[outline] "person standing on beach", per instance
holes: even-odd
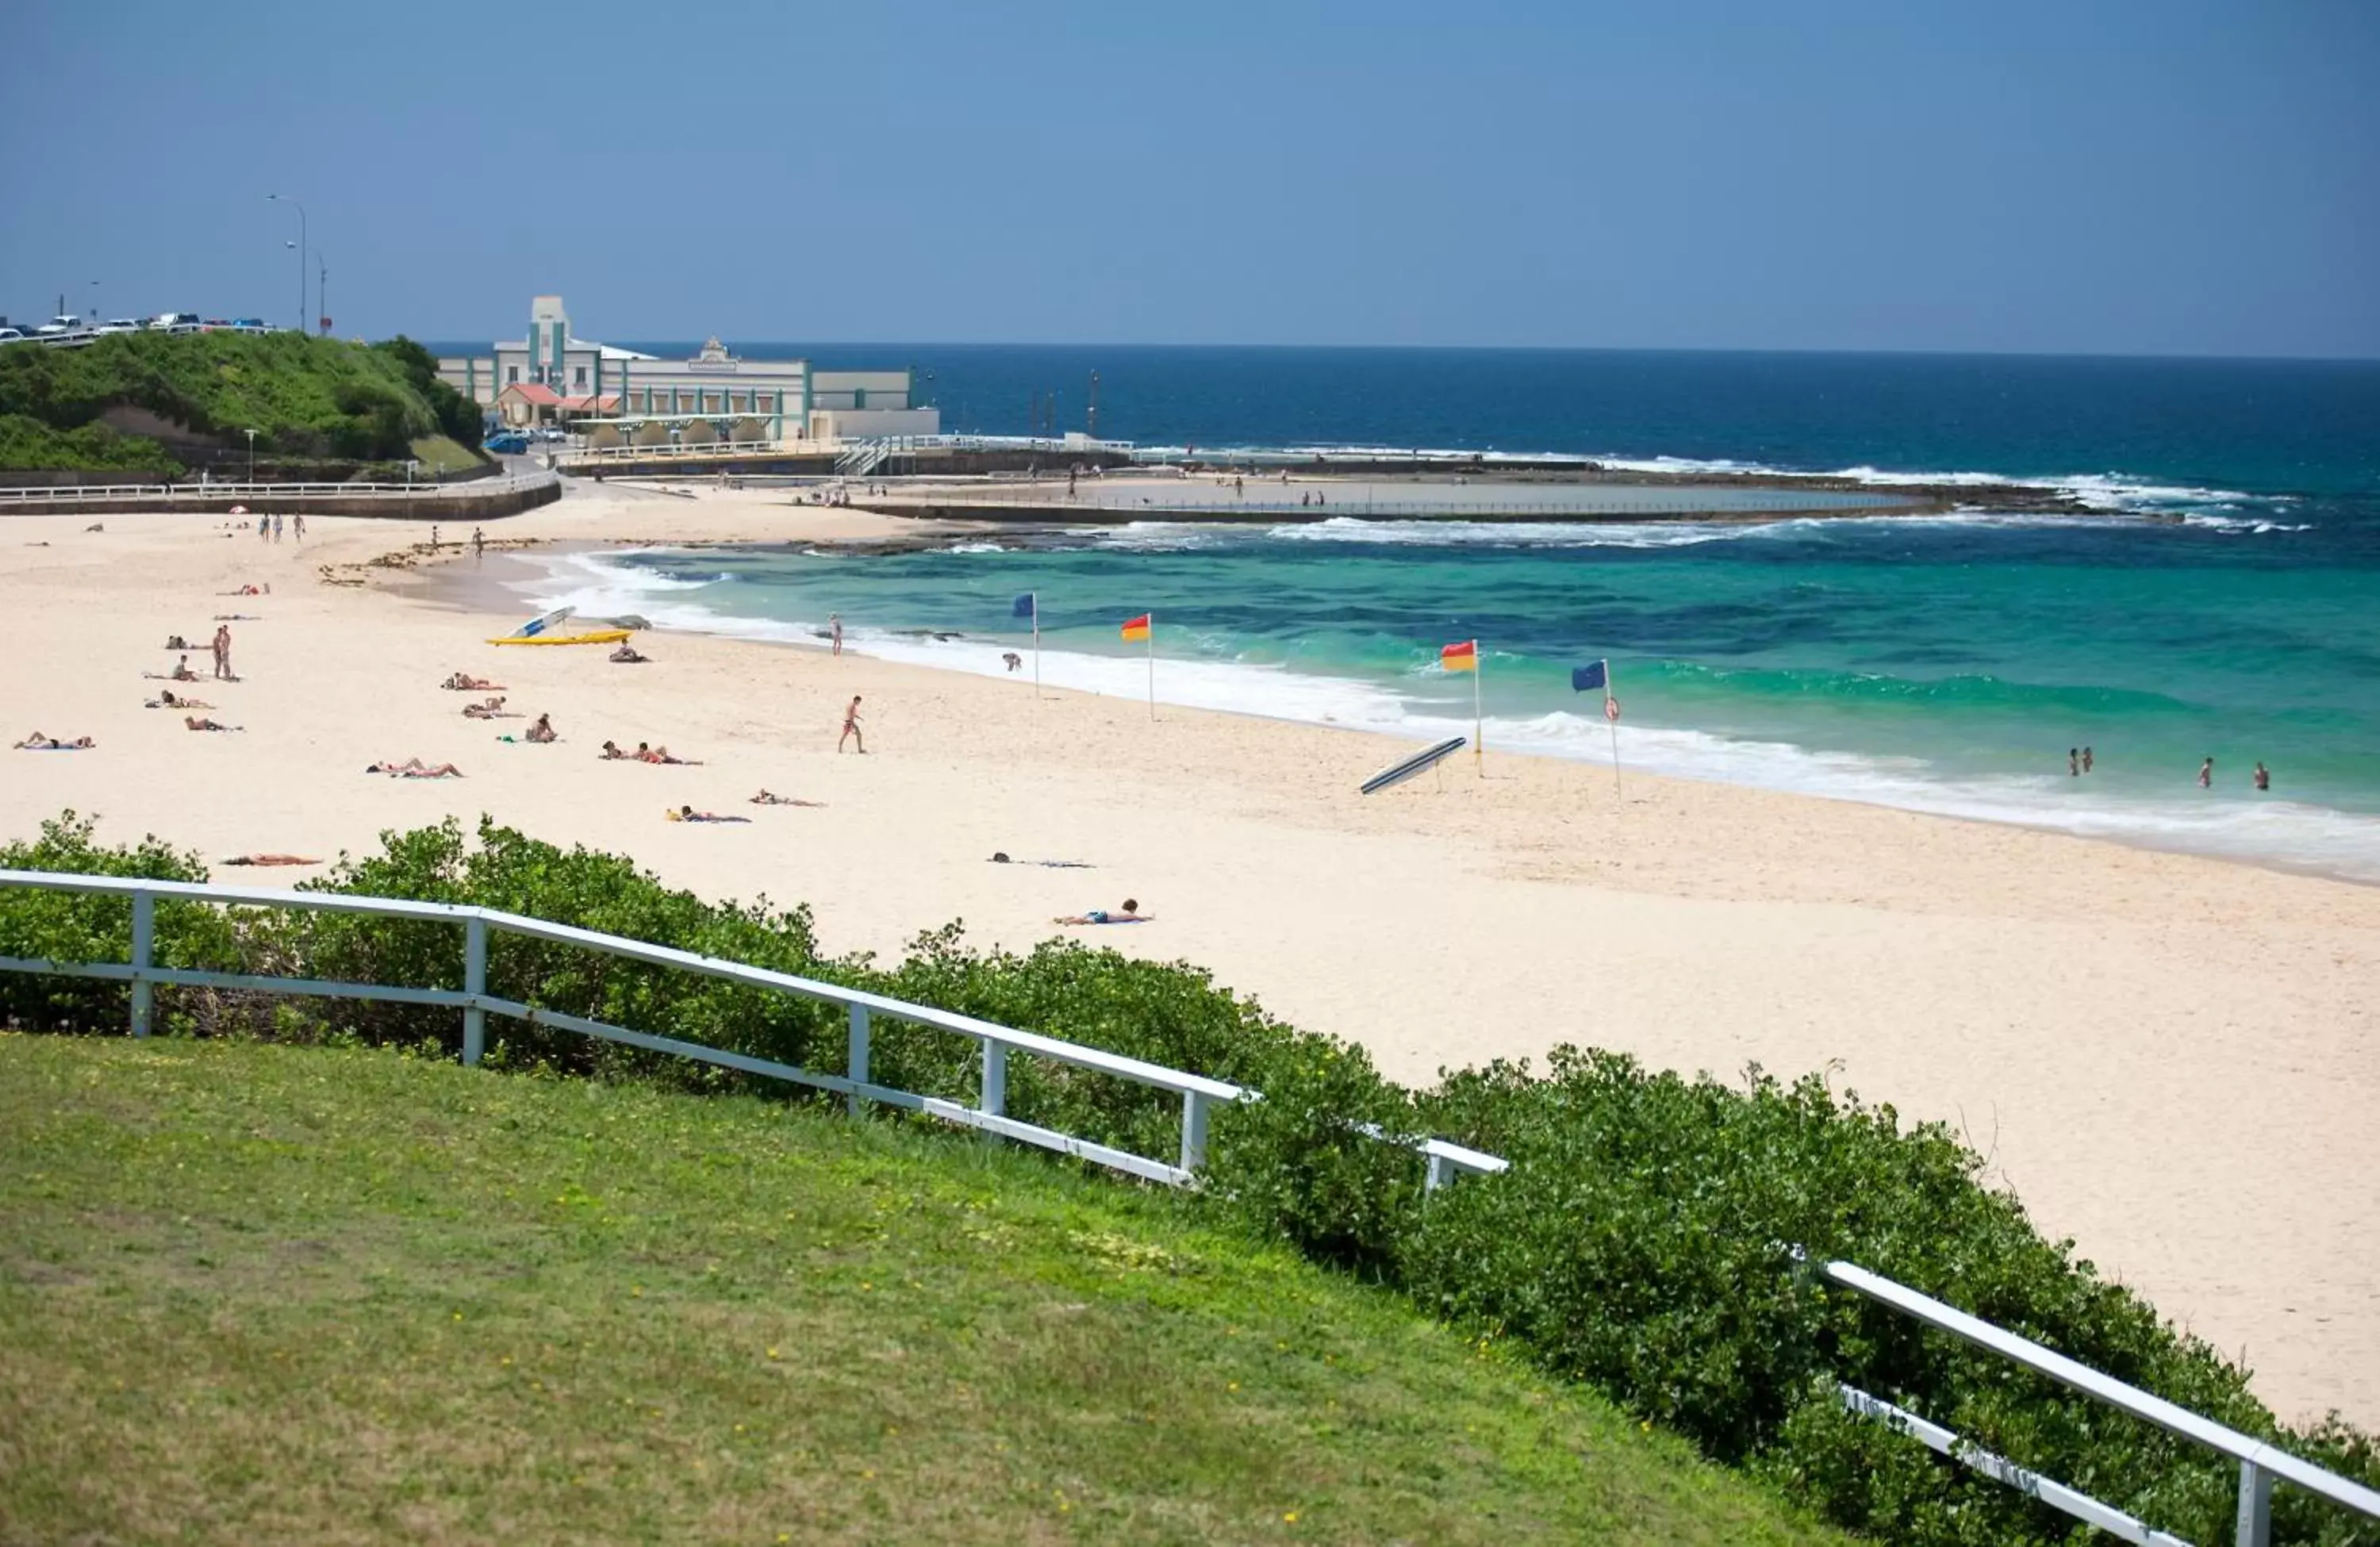
[[[471,546],[476,559],[483,557],[484,539],[482,529],[475,526],[471,538]]]
[[[221,624],[212,639],[212,651],[214,661],[214,675],[216,678],[228,680],[232,677],[231,662],[231,633],[227,624]]]
[[[2258,792],[2268,792],[2270,787],[2270,775],[2265,764],[2260,761],[2255,763],[2252,776],[2253,786]]]
[[[293,514],[291,518],[294,540],[302,543],[305,530],[305,525],[302,513]]]
[[[846,709],[837,749],[840,755],[845,740],[856,741],[858,754],[865,755],[864,737],[861,732],[859,706],[862,700],[860,696],[855,695]]]
[[[2081,772],[2080,753],[2078,749],[2070,748],[2069,757],[2070,768],[2070,776],[2079,776]]]
[[[2081,771],[2086,774],[2092,772],[2094,761],[2093,748],[2086,744],[2082,750]]]
[[[843,652],[843,626],[838,613],[830,615],[830,630],[832,654],[839,657]]]
[[[273,530],[273,542],[277,544],[282,541],[285,529],[284,516],[277,513],[272,517]]]
[[[2198,774],[2197,783],[2201,788],[2211,788],[2214,767],[2214,759],[2209,755],[2204,761]]]

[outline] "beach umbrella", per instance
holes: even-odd
[[[234,505],[227,513],[234,516],[244,516],[249,514],[247,507],[241,505]]]

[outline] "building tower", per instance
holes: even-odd
[[[569,323],[561,296],[540,296],[533,298],[528,342],[529,379],[548,385],[558,392],[568,390],[565,357],[570,337]]]

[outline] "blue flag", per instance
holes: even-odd
[[[1035,593],[1026,593],[1016,597],[1014,604],[1013,615],[1018,617],[1028,617],[1035,616],[1037,612],[1037,601]]]
[[[1581,692],[1599,688],[1607,688],[1609,680],[1608,661],[1598,661],[1589,665],[1572,668],[1572,684],[1573,690]]]

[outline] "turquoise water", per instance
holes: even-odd
[[[2106,512],[2088,518],[1961,513],[1739,526],[1453,524],[1340,518],[1324,524],[1199,528],[1160,521],[912,554],[853,557],[790,551],[647,554],[576,562],[540,594],[684,625],[794,639],[839,611],[862,649],[997,674],[1002,650],[1029,650],[1029,625],[1010,615],[1017,593],[1038,593],[1049,680],[1136,696],[1146,665],[1114,631],[1127,615],[1156,613],[1160,698],[1423,737],[1470,731],[1472,683],[1436,668],[1439,644],[1477,637],[1489,745],[1606,759],[1600,696],[1570,693],[1572,665],[1609,658],[1623,709],[1621,752],[1631,763],[1673,773],[2036,824],[2380,879],[2380,370],[2252,362],[2016,362],[2031,396],[2012,407],[2000,362],[1952,362],[1919,383],[1934,395],[1914,408],[1837,357],[1813,357],[1798,382],[1785,357],[1658,357],[1735,418],[1735,455],[1712,425],[1683,437],[1694,455],[1821,471],[1860,464],[1876,481],[1951,472],[2023,477],[2077,489]],[[1545,441],[1533,449],[1661,458],[1653,436],[1685,407],[1658,401],[1639,410],[1655,427]],[[1875,420],[1828,425],[1824,454],[1779,457],[1777,420],[1810,430],[1813,393],[1831,383],[1841,415]],[[1342,431],[1342,444],[1464,444],[1399,423]],[[1532,363],[1543,374],[1570,359],[1585,386],[1603,390],[1612,357],[1553,356]],[[1972,444],[1914,446],[1921,429],[1949,423]],[[2075,419],[2099,423],[2102,457],[2073,445]],[[2095,772],[2070,778],[2066,752],[2091,746]],[[1888,359],[1869,372],[1907,387],[1911,362]],[[2269,796],[2248,783],[2256,760],[2273,771]],[[2215,787],[2195,786],[2200,759],[2212,755]],[[1996,413],[2004,423],[1997,445],[1977,426]],[[2038,399],[2059,392],[2070,409],[2060,419]]]

